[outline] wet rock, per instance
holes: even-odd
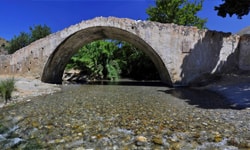
[[[74,150],[87,150],[83,147],[77,147],[79,148],[75,148]]]
[[[2,144],[3,145],[3,149],[10,149],[16,146],[17,145],[18,145],[25,140],[21,139],[22,138],[14,138],[12,139],[7,139],[1,142],[0,143],[0,149]]]
[[[136,139],[137,142],[147,142],[147,138],[143,136],[137,136]]]
[[[227,146],[226,144],[226,140],[224,140],[222,141],[217,143],[211,142],[207,142],[203,143],[200,147],[199,145],[197,149],[200,150],[238,150],[238,148],[233,146]]]
[[[175,142],[179,141],[178,137],[174,134],[170,137],[169,138],[169,139],[171,142]]]
[[[34,121],[32,123],[32,127],[37,128],[38,128],[40,124],[38,122]]]
[[[139,146],[145,145],[148,141],[148,139],[146,137],[142,136],[137,136],[135,140],[136,145]]]
[[[19,115],[15,117],[12,119],[13,124],[16,124],[24,119],[24,116]]]
[[[222,140],[222,135],[220,133],[216,132],[214,134],[214,142],[221,142]]]
[[[152,141],[154,144],[163,145],[163,139],[161,135],[155,135],[157,136],[153,136]]]
[[[86,149],[186,149],[209,150],[208,148],[216,149],[231,148],[244,148],[249,147],[248,143],[249,135],[249,110],[215,109],[206,109],[194,106],[181,99],[174,98],[170,95],[160,91],[166,90],[166,87],[148,87],[128,86],[130,87],[116,85],[112,86],[67,85],[62,92],[30,99],[30,102],[25,102],[14,107],[6,107],[1,109],[0,122],[5,126],[12,127],[13,123],[18,124],[19,128],[15,130],[12,138],[21,137],[28,141],[36,138],[42,146],[54,149],[75,149],[79,147]],[[25,147],[25,142],[21,142],[18,148]]]
[[[181,148],[181,144],[178,142],[171,144],[170,149],[173,150],[180,150]]]

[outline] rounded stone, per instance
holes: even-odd
[[[154,144],[163,145],[163,140],[161,136],[154,136],[152,139],[152,141]]]

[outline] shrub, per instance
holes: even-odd
[[[50,34],[51,33],[51,29],[48,26],[44,25],[45,26],[39,25],[37,25],[33,27],[30,27],[30,33],[22,32],[17,36],[15,36],[10,40],[9,45],[8,47],[7,45],[8,53],[11,54],[12,54],[18,50],[28,45],[33,42]]]
[[[11,99],[11,95],[14,90],[15,86],[15,82],[14,78],[9,78],[11,79],[7,79],[0,82],[0,94],[3,98],[5,101],[6,104],[7,102],[7,101]]]

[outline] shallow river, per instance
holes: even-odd
[[[173,150],[184,149],[212,150],[216,149],[221,150],[250,149],[250,109],[233,109],[227,100],[213,92],[193,89],[173,89],[156,84],[146,85],[135,85],[128,83],[121,85],[64,85],[61,92],[34,98],[29,101],[6,107],[1,109],[0,120],[0,149],[75,149],[79,150],[86,149],[122,149],[126,150],[133,149],[169,149]]]

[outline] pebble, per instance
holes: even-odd
[[[32,140],[28,138],[35,139],[45,147],[52,147],[56,145],[60,148],[68,147],[74,149],[80,148],[87,149],[101,149],[105,147],[107,149],[170,149],[196,149],[200,146],[207,146],[203,143],[209,143],[208,146],[219,144],[219,149],[230,146],[241,147],[249,147],[249,122],[246,117],[250,115],[250,110],[214,109],[206,109],[197,107],[181,99],[173,98],[170,94],[166,94],[167,87],[160,87],[116,86],[90,86],[86,85],[78,86],[67,85],[66,89],[70,89],[71,92],[64,90],[60,93],[32,98],[29,103],[24,103],[10,107],[5,107],[1,109],[0,122],[9,125],[14,123],[7,123],[12,121],[19,126],[14,135],[22,137],[27,141]],[[19,146],[24,146],[27,142],[22,142]],[[226,116],[235,116],[229,118]],[[0,141],[0,149],[2,148]]]
[[[217,132],[216,132],[214,136],[214,141],[217,142],[221,142],[222,140],[223,139],[221,134]]]
[[[143,136],[137,136],[136,138],[136,142],[144,142],[142,143],[147,142],[147,138]]]
[[[161,136],[157,135],[158,136],[153,136],[152,141],[154,143],[159,145],[163,145],[163,138]]]

